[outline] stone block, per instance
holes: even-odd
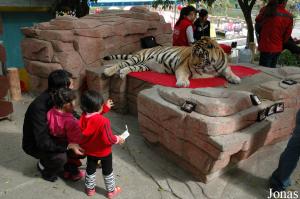
[[[58,28],[55,26],[50,24],[50,22],[43,22],[38,24],[34,27],[39,29],[42,30],[55,30]]]
[[[28,74],[30,82],[31,91],[35,93],[40,93],[44,91],[48,88],[48,80],[45,78],[40,78],[40,77]]]
[[[27,71],[28,72],[33,75],[43,78],[48,78],[49,74],[53,71],[55,70],[62,69],[62,67],[60,64],[56,63],[48,63],[37,61],[35,61],[25,60],[25,67]]]
[[[53,49],[51,43],[46,41],[36,39],[32,38],[26,38],[22,41],[21,46],[23,57],[32,60],[36,60],[46,62],[51,62],[53,57]]]
[[[89,29],[75,29],[74,31],[75,35],[83,36],[87,37],[100,38],[104,38],[109,37],[113,35],[113,27],[108,25],[102,25],[95,28]]]
[[[89,64],[101,59],[101,53],[105,48],[103,41],[103,39],[99,38],[83,37],[79,36],[81,37],[76,37],[74,44],[75,49],[78,51],[82,58],[85,64]]]
[[[60,63],[63,68],[64,69],[71,73],[74,78],[78,78],[80,75],[80,74],[84,67],[84,64],[78,52],[74,51],[69,51],[71,52],[59,52],[55,53]]]
[[[43,40],[49,41],[54,40],[59,40],[65,42],[73,42],[74,38],[74,35],[72,31],[70,30],[42,30],[40,33],[40,34],[39,38]]]
[[[166,43],[171,43],[172,41],[172,35],[170,34],[163,34],[162,35],[158,35],[155,37],[157,42],[157,43],[161,44]]]
[[[254,93],[262,98],[274,101],[282,100],[283,99],[295,97],[300,95],[300,84],[297,84],[289,86],[281,83],[282,82],[276,81],[270,81],[265,83],[264,83],[254,88],[253,91]]]
[[[99,20],[92,18],[89,19],[89,18],[84,17],[79,19],[75,21],[74,22],[74,29],[90,29],[95,28],[104,24]]]
[[[50,24],[50,25],[54,26],[56,30],[70,30],[74,29],[74,20],[67,20],[59,19],[61,20],[54,19],[49,22]]]
[[[54,50],[57,52],[64,52],[75,51],[74,47],[73,42],[70,43],[64,42],[57,40],[52,40],[51,42]]]
[[[22,26],[21,31],[26,37],[33,38],[38,38],[40,33],[40,30],[38,29],[27,27],[23,27]]]
[[[110,79],[103,79],[102,77],[103,71],[107,66],[101,66],[99,67],[90,67],[86,69],[86,78],[88,89],[89,89],[101,92],[102,93],[109,93],[110,87]]]
[[[176,88],[159,87],[158,92],[162,98],[180,107],[185,101],[190,100],[197,104],[195,112],[208,116],[214,116],[216,117],[233,115],[234,114],[242,111],[253,106],[250,97],[251,93],[247,92],[239,91],[232,91],[221,89],[214,88],[196,89],[187,89],[183,88],[179,90]]]
[[[129,21],[124,24],[125,28],[123,31],[125,31],[124,35],[139,34],[143,34],[147,33],[148,28],[149,26],[147,22],[141,23],[140,21],[139,23],[135,21]]]
[[[142,49],[141,47],[141,43],[140,42],[136,42],[136,43],[129,44],[121,47],[120,50],[121,53],[124,54],[131,54],[136,52]]]

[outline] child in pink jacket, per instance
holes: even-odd
[[[57,142],[63,142],[79,144],[81,140],[81,132],[78,121],[73,115],[74,107],[74,102],[76,98],[75,92],[68,88],[61,88],[56,92],[51,94],[53,104],[53,108],[48,111],[47,116],[48,123],[50,134],[54,137]],[[68,160],[64,167],[64,178],[74,180],[78,180],[84,177],[84,172],[79,170],[78,167],[81,166],[80,158],[70,151],[67,151]]]

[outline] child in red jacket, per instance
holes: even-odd
[[[83,112],[80,119],[80,125],[82,132],[83,136],[81,146],[84,149],[87,156],[87,164],[85,182],[86,191],[87,195],[91,196],[95,194],[96,169],[98,160],[101,160],[102,168],[102,172],[107,192],[108,198],[112,198],[121,192],[121,188],[115,186],[115,179],[113,174],[112,161],[112,144],[121,144],[125,141],[120,137],[112,134],[112,132],[109,119],[108,119],[102,115],[104,102],[101,94],[95,91],[86,91],[81,97],[81,108]]]

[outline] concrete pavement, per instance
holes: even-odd
[[[116,177],[117,184],[123,188],[123,193],[117,198],[130,199],[157,199],[161,198],[166,199],[178,198],[189,199],[204,199],[208,198],[223,199],[242,199],[267,198],[269,190],[267,188],[267,180],[270,175],[277,165],[280,154],[286,145],[286,141],[270,146],[266,147],[253,155],[248,160],[241,162],[239,166],[217,179],[208,184],[195,181],[192,176],[185,172],[167,159],[156,147],[148,144],[139,133],[137,120],[134,116],[126,115],[122,115],[112,112],[107,115],[111,120],[113,128],[116,133],[122,133],[127,123],[131,134],[124,146],[114,146],[114,172]],[[15,112],[13,117],[14,121],[4,120],[0,122],[0,198],[11,199],[27,199],[88,198],[83,191],[84,189],[84,181],[71,182],[60,179],[54,183],[47,182],[40,178],[40,174],[36,169],[36,160],[24,154],[21,148],[21,134],[24,112],[31,101],[33,97],[26,95],[22,101],[14,104]],[[105,198],[104,186],[101,174],[101,169],[97,173],[97,193],[93,198]],[[292,190],[300,191],[300,166],[293,175],[293,183]]]

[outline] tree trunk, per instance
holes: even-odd
[[[250,13],[246,13],[246,14],[244,13],[245,18],[247,26],[248,31],[247,36],[247,44],[251,43],[249,42],[254,42],[254,31],[253,22],[251,16],[251,10]]]
[[[250,2],[247,0],[238,0],[238,2],[242,10],[244,17],[246,21],[248,31],[247,36],[247,46],[249,46],[249,42],[254,42],[254,29],[252,20],[251,15],[252,9],[256,1],[257,0],[251,0],[250,5],[248,3]]]

